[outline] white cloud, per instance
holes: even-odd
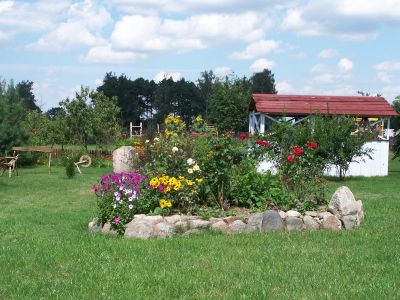
[[[12,7],[14,3],[14,1],[3,1],[1,2],[0,3],[0,13],[3,13],[8,11],[11,10]]]
[[[390,85],[383,87],[382,92],[383,90],[383,96],[390,102],[392,102],[396,97],[400,95],[400,85],[395,86],[393,85]]]
[[[121,20],[117,22],[111,35],[111,41],[113,48],[121,50],[146,51],[160,51],[175,50],[182,51],[196,49],[204,49],[209,45],[231,40],[242,40],[249,41],[262,38],[264,32],[260,25],[260,21],[256,13],[244,13],[240,14],[212,14],[196,15],[183,19],[162,19],[157,16],[146,16],[136,15],[124,16]],[[140,28],[140,30],[133,30],[133,28]]]
[[[107,45],[108,46],[100,46],[91,48],[86,56],[83,61],[87,63],[102,63],[119,64],[131,62],[139,60],[143,60],[147,58],[147,54],[138,52],[126,51],[117,51],[113,50],[111,46]]]
[[[389,72],[400,71],[400,61],[383,61],[383,62],[376,64],[374,67],[375,70],[380,71]]]
[[[326,72],[327,68],[324,64],[319,63],[319,64],[314,65],[310,70],[310,72],[315,73],[317,73]]]
[[[340,71],[344,72],[348,72],[352,70],[353,68],[353,62],[347,58],[341,58],[338,63],[338,67]]]
[[[292,5],[293,1],[285,0],[254,0],[250,1],[236,0],[221,0],[217,1],[211,0],[182,0],[178,1],[170,0],[110,0],[109,2],[113,3],[121,10],[128,13],[155,14],[160,11],[170,14],[172,13],[197,12],[227,12],[248,11],[252,10],[257,11],[275,8],[281,9],[289,5]]]
[[[250,65],[249,69],[253,72],[260,72],[264,70],[264,69],[268,69],[270,70],[275,66],[275,62],[274,61],[270,61],[266,59],[262,58],[255,61]]]
[[[294,89],[290,82],[286,81],[280,81],[276,83],[276,88],[279,94],[290,94],[294,92]]]
[[[69,1],[60,0],[56,2],[43,0],[34,2],[12,1],[0,1],[0,12],[1,16],[0,21],[0,31],[2,36],[9,39],[20,33],[24,33],[41,32],[53,29],[65,13],[64,12],[70,4]]]
[[[392,0],[372,0],[368,1],[360,0],[338,0],[334,1],[328,0],[310,0],[305,6],[295,8],[288,10],[282,24],[283,29],[296,31],[299,35],[313,36],[324,35],[332,35],[344,39],[358,40],[376,37],[380,28],[384,25],[395,26],[400,24],[400,8],[398,1]]]
[[[65,22],[61,22],[58,26],[40,38],[37,42],[27,45],[27,49],[50,51],[64,51],[72,48],[105,44],[104,40],[101,36],[101,30],[112,21],[111,16],[105,8],[97,5],[93,2],[89,0],[86,1],[72,4],[69,8],[68,13],[68,17]]]
[[[154,77],[154,81],[157,83],[158,83],[164,79],[168,79],[171,78],[174,82],[178,81],[182,78],[182,74],[178,72],[175,72],[167,73],[163,71],[159,71]]]
[[[232,73],[232,72],[231,68],[227,67],[217,67],[213,69],[213,71],[216,76],[221,78],[227,76],[231,73]]]
[[[94,84],[95,86],[99,86],[103,84],[103,79],[97,78],[94,82]]]
[[[384,83],[390,83],[391,81],[390,75],[386,72],[378,72],[377,76],[380,81]]]
[[[337,50],[333,49],[324,49],[319,52],[318,57],[323,58],[330,58],[335,56],[336,54],[337,56]]]
[[[276,51],[279,49],[279,44],[281,43],[274,40],[261,40],[252,43],[247,46],[243,51],[239,52],[235,52],[230,55],[230,58],[240,60],[253,59],[257,57],[263,56]]]

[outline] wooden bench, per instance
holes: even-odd
[[[7,168],[9,169],[9,176],[10,178],[13,172],[17,174],[18,177],[18,173],[16,163],[19,157],[19,155],[15,155],[17,156],[9,157],[0,157],[0,164],[1,176],[2,176]]]
[[[12,147],[14,157],[16,156],[16,152],[22,151],[23,152],[36,152],[47,153],[48,155],[48,169],[50,174],[51,172],[51,159],[53,150],[51,147],[45,146],[23,146],[21,147]]]

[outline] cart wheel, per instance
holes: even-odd
[[[79,162],[82,162],[82,164],[80,164],[80,166],[86,168],[91,166],[92,161],[90,156],[86,154],[80,157]]]

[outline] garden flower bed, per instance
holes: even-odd
[[[287,141],[286,135],[278,132],[272,133],[268,136],[249,136],[243,132],[238,138],[229,133],[216,136],[207,131],[204,121],[201,117],[195,118],[193,126],[189,132],[179,116],[169,115],[165,120],[166,131],[152,139],[148,138],[135,142],[135,146],[125,150],[132,152],[140,148],[126,165],[126,172],[106,174],[92,187],[97,196],[98,216],[89,226],[92,231],[115,232],[120,235],[143,238],[172,236],[178,234],[189,234],[205,229],[217,229],[229,233],[258,230],[262,231],[277,230],[328,229],[355,228],[363,221],[362,205],[356,201],[350,191],[344,192],[350,200],[353,211],[338,214],[331,204],[327,212],[327,203],[323,173],[326,162],[318,153],[318,143],[311,139],[300,145],[293,145]],[[274,177],[269,172],[261,174],[256,171],[256,164],[267,158],[273,161],[277,169],[277,173]],[[229,216],[228,213],[234,206],[258,212],[250,215]],[[209,211],[218,211],[220,215],[214,215],[211,219]],[[209,214],[206,220],[200,216]],[[194,131],[200,135],[193,135]],[[305,131],[303,135],[310,134]]]

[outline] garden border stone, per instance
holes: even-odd
[[[259,231],[263,232],[278,231],[286,231],[317,230],[321,229],[332,230],[354,229],[359,227],[364,219],[364,213],[363,206],[361,201],[356,201],[350,190],[346,187],[339,187],[335,193],[328,208],[331,212],[327,211],[308,211],[303,214],[293,211],[286,212],[273,210],[253,213],[246,217],[242,216],[223,217],[204,220],[197,216],[174,215],[170,216],[157,216],[135,215],[132,221],[126,225],[125,237],[130,238],[146,239],[151,238],[165,238],[179,235],[186,236],[206,230],[218,230],[228,234]],[[109,224],[101,225],[96,217],[88,225],[89,231],[93,232],[114,233],[111,229]],[[341,199],[342,196],[347,199]]]

